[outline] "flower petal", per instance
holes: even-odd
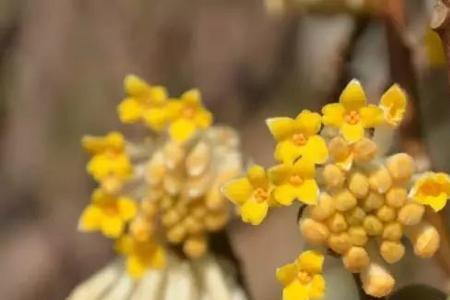
[[[308,292],[305,286],[301,284],[298,280],[294,280],[293,282],[283,289],[283,300],[308,300]]]
[[[247,174],[248,179],[252,185],[253,187],[258,188],[256,187],[267,188],[268,186],[268,180],[267,175],[265,170],[262,166],[258,165],[253,165],[248,169]]]
[[[303,157],[295,162],[293,168],[293,173],[299,175],[304,179],[310,178],[314,178],[315,174],[315,166],[313,162],[309,159],[305,157]]]
[[[103,215],[100,209],[95,205],[88,205],[84,210],[80,218],[78,228],[82,231],[92,231],[100,229],[102,217]]]
[[[250,199],[254,189],[253,187],[247,178],[242,178],[240,179],[232,180],[226,183],[222,188],[222,193],[230,200],[236,204],[241,205],[249,199]]]
[[[366,96],[362,86],[358,80],[352,79],[347,85],[342,92],[339,99],[340,103],[344,106],[347,111],[355,110],[358,111],[362,107],[366,106]]]
[[[141,278],[146,271],[147,267],[145,263],[140,257],[133,255],[132,255],[128,257],[127,262],[127,271],[128,273],[131,277],[136,279]]]
[[[178,119],[172,123],[169,129],[169,133],[172,139],[173,139],[178,142],[183,142],[191,138],[195,133],[197,128],[196,128],[195,124],[191,120],[183,119]]]
[[[296,277],[298,272],[296,263],[291,263],[285,265],[281,267],[276,270],[276,278],[285,286],[289,285]]]
[[[165,266],[166,264],[166,256],[164,248],[161,246],[157,245],[156,248],[152,254],[152,255],[149,262],[149,266],[150,268],[159,269]]]
[[[196,114],[194,118],[195,122],[198,127],[198,128],[205,129],[209,127],[212,123],[213,119],[213,117],[212,113],[205,109],[199,109]]]
[[[297,116],[296,121],[296,126],[298,130],[308,136],[314,135],[318,133],[321,127],[322,123],[320,114],[311,112],[308,110],[304,110]]]
[[[158,131],[162,130],[166,125],[168,120],[168,118],[167,111],[163,108],[150,108],[143,111],[142,116],[147,126],[153,130]]]
[[[114,215],[115,216],[104,216],[102,220],[101,229],[102,232],[106,237],[111,238],[115,238],[119,237],[122,233],[124,229],[124,223],[122,219],[118,216]]]
[[[333,104],[328,104],[323,107],[322,110],[323,117],[322,118],[323,124],[328,126],[339,127],[344,123],[344,119],[345,109],[343,105],[339,103],[331,103]]]
[[[292,164],[279,164],[269,169],[269,172],[268,170],[270,180],[276,185],[280,185],[287,181],[289,176],[291,175],[293,169]]]
[[[437,196],[419,195],[414,198],[417,202],[426,205],[430,206],[435,212],[442,210],[445,206],[447,202],[448,196],[443,193],[441,193],[441,194]]]
[[[284,185],[277,186],[274,190],[274,200],[280,204],[283,205],[287,206],[292,204],[292,202],[296,199],[297,195],[296,190],[292,185],[288,184],[282,184]]]
[[[197,89],[191,89],[185,92],[181,95],[181,99],[184,103],[184,104],[193,106],[198,107],[202,106],[201,94],[199,90]]]
[[[324,277],[321,275],[314,275],[310,284],[308,294],[309,292],[309,297],[312,299],[322,299],[324,295],[326,285]]]
[[[258,225],[263,221],[267,214],[268,210],[268,203],[266,202],[257,202],[255,199],[251,198],[242,205],[240,211],[242,219],[244,222],[249,223],[253,225]]]
[[[364,137],[364,128],[361,122],[359,122],[355,124],[344,123],[342,127],[341,128],[341,133],[343,136],[347,141],[352,143],[357,141]]]
[[[298,146],[294,144],[291,140],[285,140],[278,143],[275,149],[274,156],[277,161],[288,163],[292,163],[302,155],[305,148],[305,146]]]
[[[285,117],[279,117],[275,118],[270,118],[266,120],[266,124],[274,138],[278,141],[281,141],[285,139],[290,138],[293,133],[295,126],[295,122],[296,121],[291,118]]]
[[[122,197],[118,199],[118,208],[121,218],[125,221],[127,221],[131,219],[136,215],[137,209],[135,201],[130,198],[124,197]]]
[[[136,122],[141,118],[143,110],[142,106],[138,103],[135,98],[126,98],[118,105],[117,110],[119,117],[120,121],[124,123],[132,123]]]
[[[382,124],[383,122],[383,114],[382,110],[378,107],[372,104],[369,104],[369,105],[362,108],[360,110],[361,121],[365,129],[366,128],[371,128]]]
[[[300,254],[297,260],[297,265],[300,271],[301,270],[307,272],[311,274],[317,274],[322,272],[322,269],[324,261],[324,255],[321,253],[317,251],[313,250],[307,250]]]
[[[316,164],[321,164],[325,163],[328,158],[328,149],[325,141],[321,136],[315,135],[309,138],[307,143],[305,146],[303,156],[304,154],[304,157]]]
[[[380,102],[380,107],[383,111],[385,120],[391,125],[396,126],[402,121],[404,114],[406,110],[407,100],[405,92],[401,89],[399,85],[393,84],[382,96]]]
[[[319,189],[317,184],[315,180],[313,179],[308,179],[303,182],[304,183],[297,188],[296,189],[296,198],[300,201],[304,203],[309,205],[317,203],[317,201],[319,193]]]
[[[139,77],[135,75],[130,74],[125,77],[124,82],[124,86],[125,92],[129,95],[139,97],[147,95],[150,89],[150,85],[147,84],[144,80]]]

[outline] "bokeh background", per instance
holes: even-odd
[[[248,160],[268,166],[272,163],[273,142],[263,122],[267,116],[284,115],[294,116],[303,108],[318,110],[324,103],[336,101],[339,92],[352,77],[360,78],[371,101],[376,103],[383,91],[394,82],[399,82],[409,94],[411,103],[407,118],[393,147],[413,154],[424,168],[431,165],[435,170],[450,171],[450,102],[446,62],[439,39],[428,28],[433,1],[419,0],[326,1],[277,0],[139,0],[0,0],[0,299],[18,300],[39,299],[64,299],[75,285],[103,266],[114,256],[110,242],[95,234],[82,234],[76,231],[80,211],[87,204],[93,183],[85,173],[86,156],[79,147],[82,134],[102,134],[115,128],[132,134],[133,129],[119,124],[115,108],[123,96],[122,81],[127,73],[136,73],[152,83],[166,85],[174,96],[191,87],[201,88],[207,106],[214,112],[217,122],[232,125],[241,132],[243,151]],[[275,210],[261,227],[252,227],[233,220],[229,230],[236,253],[241,259],[250,292],[256,300],[280,299],[280,287],[274,277],[274,268],[292,260],[303,246],[295,224],[297,209]],[[445,291],[449,289],[448,210],[435,219],[443,233],[443,247],[436,259],[424,261],[409,256],[397,267],[401,285],[423,283]],[[351,280],[335,261],[327,268],[334,299],[351,299],[348,294],[354,292]]]

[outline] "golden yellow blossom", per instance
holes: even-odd
[[[118,252],[127,257],[126,263],[128,274],[133,278],[137,279],[143,276],[148,269],[158,269],[164,267],[166,259],[164,248],[151,239],[144,241],[138,241],[130,236],[126,235],[117,240],[115,247]]]
[[[101,182],[109,178],[113,177],[121,181],[123,181],[130,177],[132,173],[132,167],[128,157],[124,150],[125,148],[125,142],[122,134],[115,132],[111,132],[105,136],[99,137],[87,136],[83,138],[82,143],[83,147],[93,156],[87,165],[87,172],[93,176],[95,180]]]
[[[291,263],[277,269],[276,275],[278,280],[284,285],[283,294],[283,300],[298,300],[319,299],[323,297],[325,289],[325,281],[323,276],[321,275],[324,258],[322,254],[316,251],[309,250],[302,253],[293,264]]]
[[[269,170],[269,175],[274,185],[276,186],[274,190],[274,197],[275,201],[283,205],[290,205],[296,199],[306,204],[315,204],[317,201],[319,193],[319,189],[315,177],[315,167],[312,162],[305,158],[301,158],[294,163],[277,165]]]
[[[266,172],[262,166],[255,165],[250,167],[246,177],[230,181],[223,186],[222,191],[226,197],[239,206],[241,216],[244,222],[254,225],[258,225],[263,221],[267,214],[269,206],[273,203],[272,192],[272,187],[267,176]]]
[[[304,110],[294,119],[286,117],[271,118],[266,121],[270,131],[278,143],[275,152],[275,158],[279,161],[290,163],[299,158],[300,157],[305,157],[315,163],[322,164],[328,159],[328,151],[324,139],[318,134],[321,128],[321,117],[319,114],[311,112],[307,110]]]
[[[447,201],[450,197],[450,179],[449,175],[444,173],[440,173],[428,172],[421,176],[415,183],[410,193],[410,197],[419,203],[432,207],[434,211],[439,211],[445,206]]]
[[[127,96],[118,106],[118,112],[120,120],[124,123],[130,124],[142,121],[150,128],[153,130],[158,131],[163,129],[167,123],[168,118],[166,107],[168,95],[166,89],[161,86],[151,86],[142,79],[134,75],[129,75],[125,77],[124,86]]]
[[[94,191],[92,198],[92,202],[84,210],[79,221],[79,229],[83,231],[101,231],[106,237],[115,238],[119,237],[123,233],[126,223],[136,215],[136,206],[135,201],[127,197],[118,197],[109,195],[105,193],[100,189]]]
[[[372,128],[379,125],[383,122],[383,117],[381,109],[376,106],[371,104],[367,105],[366,95],[359,81],[353,79],[346,87],[340,96],[340,103],[334,103],[324,106],[322,110],[323,116],[322,120],[325,125],[338,128],[346,140],[350,142],[355,142],[364,137],[366,127],[367,128]]]
[[[175,140],[181,142],[185,141],[192,137],[198,129],[206,129],[211,125],[213,118],[211,113],[203,107],[201,97],[200,91],[196,89],[192,89],[182,94],[181,99],[172,101],[168,106],[168,111],[171,123],[169,129],[170,136]]]
[[[380,108],[382,109],[385,121],[390,125],[395,127],[398,126],[403,119],[406,109],[407,101],[406,96],[403,90],[396,84],[393,84],[382,96],[380,102]]]

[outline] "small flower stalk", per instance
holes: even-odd
[[[448,174],[431,172],[417,174],[414,158],[404,152],[388,156],[384,155],[385,145],[380,145],[375,136],[388,128],[392,131],[400,125],[406,111],[407,99],[403,90],[396,83],[383,94],[378,105],[368,104],[364,90],[358,80],[352,80],[343,91],[338,103],[326,104],[319,113],[303,110],[296,118],[280,117],[268,119],[267,125],[277,144],[273,155],[279,164],[265,170],[260,166],[251,166],[246,178],[231,180],[223,186],[222,191],[237,207],[243,221],[255,225],[260,224],[272,208],[301,203],[305,208],[298,222],[300,233],[314,249],[303,252],[295,262],[278,269],[277,277],[284,287],[282,300],[299,299],[321,299],[325,292],[325,282],[321,274],[325,248],[341,258],[344,266],[350,272],[359,274],[364,292],[375,297],[383,297],[391,293],[395,285],[395,279],[389,270],[389,265],[397,263],[405,254],[405,240],[409,241],[416,255],[422,258],[432,257],[439,247],[440,239],[438,231],[423,218],[426,210],[440,211],[450,197],[450,178]]]
[[[223,230],[229,219],[229,203],[219,190],[223,183],[238,175],[242,167],[237,135],[231,128],[212,125],[213,115],[203,106],[200,92],[195,89],[185,92],[178,98],[170,98],[165,88],[161,86],[151,86],[137,76],[130,75],[125,78],[124,85],[126,96],[118,107],[119,119],[126,124],[140,123],[149,129],[149,134],[143,140],[129,141],[120,133],[115,131],[99,137],[87,136],[83,138],[82,145],[91,156],[86,170],[98,184],[91,196],[91,202],[82,212],[79,222],[79,230],[87,232],[99,232],[114,242],[114,248],[124,259],[127,278],[136,279],[142,278],[149,270],[161,269],[163,273],[184,272],[179,270],[170,271],[175,261],[193,261],[203,269],[209,264],[218,269],[220,264],[208,253],[208,242],[210,234]],[[256,189],[266,188],[255,173]],[[261,199],[266,194],[261,191]]]

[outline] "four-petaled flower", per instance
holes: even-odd
[[[131,124],[142,120],[151,130],[159,131],[163,129],[167,123],[168,119],[166,107],[168,96],[166,89],[161,86],[151,86],[140,78],[134,75],[127,75],[124,81],[124,86],[127,96],[118,106],[118,112],[120,120],[124,123]]]
[[[153,240],[149,239],[145,241],[139,241],[128,235],[124,235],[116,242],[115,249],[121,254],[127,257],[126,264],[128,273],[131,277],[136,279],[141,278],[148,269],[159,269],[165,266],[166,262],[165,253],[164,248]]]
[[[365,133],[365,129],[374,127],[383,123],[383,114],[380,108],[371,104],[367,105],[366,96],[361,84],[356,80],[352,80],[345,88],[340,96],[340,103],[334,103],[324,106],[322,110],[323,116],[323,124],[332,127],[339,128],[341,134],[350,142],[355,142],[361,139]]]
[[[169,126],[169,134],[175,141],[182,142],[187,140],[193,136],[198,129],[206,129],[211,125],[213,118],[211,113],[203,107],[200,91],[196,89],[192,89],[182,94],[179,100],[170,101],[168,108],[169,119],[171,123]]]
[[[83,231],[101,231],[106,237],[113,238],[119,237],[123,232],[125,228],[125,224],[133,218],[136,214],[137,208],[134,200],[127,197],[121,196],[118,197],[106,194],[102,189],[96,189],[92,196],[92,202],[84,210],[79,221],[79,229]]]
[[[415,183],[410,193],[410,197],[419,203],[432,207],[434,211],[439,211],[445,206],[447,201],[450,197],[450,177],[448,174],[442,173],[427,172],[420,177]]]
[[[299,158],[300,157],[305,157],[315,163],[320,164],[325,162],[328,157],[328,151],[324,139],[320,136],[318,134],[321,128],[321,117],[318,113],[314,113],[304,109],[295,119],[285,117],[271,118],[266,121],[270,131],[278,143],[275,152],[275,159],[282,162],[290,163]]]
[[[273,204],[272,192],[272,188],[267,175],[263,167],[256,165],[250,167],[245,178],[233,180],[225,184],[222,189],[224,195],[234,203],[239,206],[240,213],[243,221],[255,225],[260,224],[266,216],[268,211],[269,206]]]
[[[269,175],[272,182],[275,186],[274,191],[274,198],[276,202],[285,205],[290,205],[296,199],[306,204],[315,204],[319,194],[319,189],[315,177],[315,167],[313,163],[306,158],[302,158],[293,163],[286,163],[278,165],[269,169]]]
[[[382,109],[385,121],[390,125],[394,127],[397,127],[403,119],[406,109],[407,101],[406,96],[403,90],[396,84],[393,84],[382,96],[380,102],[380,108]]]
[[[310,250],[308,251],[302,252],[294,263],[291,263],[277,269],[276,276],[279,281],[284,285],[283,294],[283,300],[298,300],[319,299],[323,297],[325,289],[325,281],[323,276],[321,275],[324,258],[322,254],[316,251]]]

